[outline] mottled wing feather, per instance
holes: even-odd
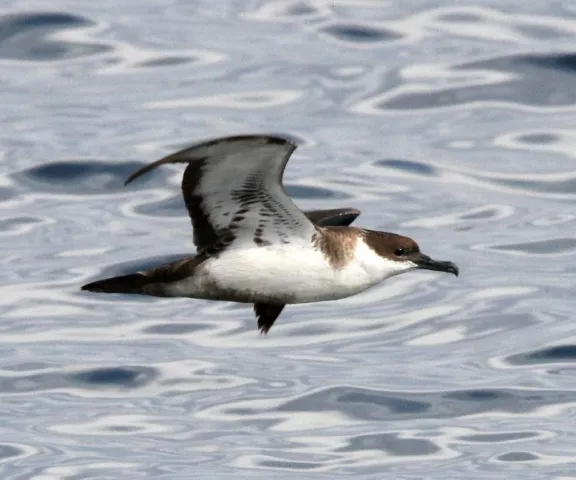
[[[308,245],[316,228],[286,194],[282,185],[283,173],[287,162],[296,146],[286,139],[268,136],[241,136],[213,140],[180,151],[143,168],[129,177],[127,183],[158,166],[169,163],[188,163],[182,182],[183,196],[191,218],[194,230],[194,242],[199,252],[208,255],[215,253],[232,244],[236,246],[249,244],[264,245],[280,243],[302,243]]]
[[[282,311],[286,305],[273,304],[257,303],[254,305],[254,309],[258,322],[258,328],[262,334],[267,334]]]
[[[304,212],[304,213],[309,220],[316,225],[323,227],[332,226],[348,226],[362,213],[358,210],[353,208],[342,208],[340,209],[317,210]]]

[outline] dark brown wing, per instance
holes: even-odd
[[[282,311],[285,305],[277,305],[261,303],[254,304],[254,309],[256,316],[258,320],[258,328],[262,334],[267,334]]]

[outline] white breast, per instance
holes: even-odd
[[[404,262],[395,262],[382,258],[360,239],[356,244],[354,257],[347,265],[339,269],[334,269],[322,252],[313,248],[290,245],[274,245],[244,249],[231,249],[222,253],[219,257],[206,261],[202,266],[202,275],[181,281],[174,285],[173,295],[206,298],[201,294],[206,288],[206,282],[216,282],[221,288],[236,291],[244,291],[249,290],[265,297],[273,297],[285,295],[292,297],[290,303],[303,303],[337,299],[356,294],[387,278],[412,268]]]
[[[275,245],[245,249],[232,249],[224,253],[218,258],[206,265],[210,277],[217,281],[221,287],[236,290],[248,289],[271,297],[286,295],[293,297],[292,303],[302,303],[341,298],[349,295],[346,291],[342,281],[321,252],[315,249],[290,245]]]

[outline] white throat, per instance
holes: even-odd
[[[355,256],[354,260],[368,275],[374,283],[379,282],[391,277],[417,268],[417,265],[410,261],[396,261],[382,257],[366,244],[362,238],[356,244]]]

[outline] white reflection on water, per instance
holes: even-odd
[[[350,478],[567,478],[573,475],[574,345],[574,148],[574,13],[565,5],[505,2],[493,8],[471,5],[442,7],[372,1],[301,1],[223,2],[219,11],[208,1],[162,4],[119,1],[103,5],[72,1],[51,5],[59,14],[36,10],[37,5],[7,5],[0,19],[2,127],[0,131],[0,396],[2,400],[0,468],[5,479],[138,478]],[[430,256],[453,260],[462,268],[459,279],[424,272],[397,278],[364,294],[337,302],[288,306],[269,336],[258,335],[250,306],[190,300],[88,295],[79,286],[108,272],[125,271],[193,251],[190,227],[179,193],[180,167],[159,169],[129,188],[121,186],[126,176],[147,162],[204,138],[255,132],[284,134],[300,145],[286,171],[286,187],[302,208],[358,207],[362,210],[358,225],[411,235]]]

